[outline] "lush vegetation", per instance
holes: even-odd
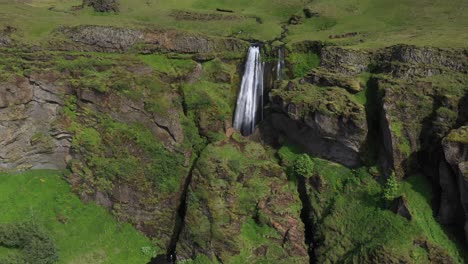
[[[314,168],[314,164],[309,155],[305,154],[304,154],[300,156],[294,161],[294,165],[293,167],[296,174],[296,175],[308,178],[312,176]]]
[[[306,53],[293,53],[288,56],[288,60],[292,67],[293,73],[294,78],[299,78],[303,77],[310,72],[311,69],[316,68],[319,64],[319,57],[317,54],[310,52]]]
[[[393,199],[397,198],[400,193],[400,187],[397,179],[394,172],[392,172],[392,173],[386,182],[383,191],[383,196],[385,200],[390,201],[395,200]]]
[[[240,138],[239,134],[235,134],[232,139],[208,145],[202,153],[195,167],[192,181],[191,190],[188,197],[188,209],[186,217],[186,232],[183,239],[190,239],[191,247],[198,245],[205,249],[216,249],[215,254],[222,259],[224,263],[240,264],[245,263],[303,263],[306,257],[299,255],[289,255],[288,250],[292,250],[290,242],[302,244],[302,241],[287,241],[281,244],[283,226],[290,228],[289,224],[295,220],[300,229],[299,214],[301,206],[299,199],[295,193],[295,186],[287,180],[281,168],[268,155],[260,144]],[[211,251],[204,251],[207,256],[200,255],[193,261],[187,261],[187,263],[219,263]],[[177,252],[187,254],[184,244],[188,241],[183,241]],[[265,254],[260,256],[255,253],[263,248],[266,249]]]
[[[0,213],[0,263],[9,257],[8,263],[52,263],[58,258],[58,263],[146,263],[152,256],[142,253],[142,248],[149,247],[155,250],[151,241],[128,224],[118,222],[102,208],[92,203],[84,204],[76,195],[72,193],[68,183],[62,179],[62,173],[55,171],[30,171],[23,173],[0,173],[0,202],[2,206]]]
[[[315,253],[320,263],[342,262],[347,263],[381,263],[389,261],[405,261],[411,263],[430,263],[430,260],[442,260],[448,255],[452,257],[456,263],[463,263],[463,250],[461,246],[457,245],[432,215],[431,205],[431,190],[430,185],[424,177],[419,175],[410,177],[402,182],[399,192],[395,190],[395,183],[390,184],[393,192],[404,195],[407,199],[413,220],[409,221],[387,209],[386,203],[383,195],[386,188],[384,183],[380,183],[371,175],[376,173],[375,169],[361,168],[353,170],[337,164],[313,157],[314,167],[314,174],[312,182],[317,184],[308,186],[308,194],[313,210],[311,214],[311,222],[314,226]],[[299,149],[289,146],[280,148],[279,155],[283,163],[287,166],[292,166],[296,160],[302,155]],[[428,247],[423,246],[422,241],[427,241]]]

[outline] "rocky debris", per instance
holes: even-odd
[[[220,52],[242,52],[249,46],[248,42],[232,38],[211,37],[205,35],[174,30],[141,30],[102,26],[78,26],[76,27],[62,27],[57,30],[79,46],[75,46],[68,44],[62,44],[61,49],[72,50],[85,48],[91,51],[116,52],[123,52],[128,50],[137,44],[141,44],[136,48],[141,52],[146,53],[150,53],[158,51],[166,52],[189,53],[197,53],[206,54]]]
[[[304,228],[299,216],[300,211],[293,209],[300,201],[293,189],[289,190],[286,177],[280,167],[269,159],[261,145],[243,140],[230,139],[208,146],[203,152],[195,167],[191,184],[189,189],[186,219],[177,247],[177,259],[181,261],[195,258],[204,255],[210,259],[225,263],[241,256],[247,257],[252,264],[258,261],[273,261],[277,263],[308,263],[308,257],[306,248],[304,244]]]
[[[452,207],[445,207],[448,203],[441,203],[441,210],[442,214],[439,214],[443,220],[448,220],[448,222],[464,222],[460,224],[464,227],[466,240],[468,237],[468,126],[464,126],[452,131],[442,142],[445,160],[451,167],[444,173],[440,175],[440,180],[446,184],[441,184],[443,195],[448,200],[458,200],[461,208],[457,208],[454,204]],[[453,219],[453,217],[460,213],[453,211],[458,209],[462,209],[464,220],[460,221],[462,219]],[[455,187],[459,190],[450,193]]]
[[[400,196],[393,201],[391,206],[391,210],[395,213],[407,219],[408,220],[412,220],[412,216],[410,210],[409,212],[408,204],[407,200],[402,196]]]
[[[89,6],[93,7],[96,12],[119,12],[119,9],[120,5],[118,1],[119,0],[83,0],[83,6]]]
[[[66,94],[70,92],[67,88],[55,85],[53,81],[54,76],[35,76],[28,79],[21,77],[17,77],[14,83],[0,83],[0,169],[62,169],[66,167],[65,157],[69,152],[71,144],[71,134],[55,126],[63,101],[61,95]]]
[[[272,105],[276,112],[271,115],[271,121],[275,129],[284,134],[292,141],[299,145],[308,152],[317,156],[335,161],[351,167],[358,166],[361,162],[360,156],[361,150],[365,142],[367,134],[367,125],[364,106],[358,104],[350,98],[348,93],[342,89],[338,88],[326,90],[319,90],[315,87],[307,84],[299,84],[295,82],[290,82],[281,88],[273,90],[271,99]],[[308,101],[301,102],[299,99],[304,98],[304,94],[308,94],[307,91],[311,92],[310,96],[306,96]]]

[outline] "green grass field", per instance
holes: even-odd
[[[0,202],[2,206],[0,213],[0,224],[4,224],[28,221],[33,221],[43,227],[55,243],[59,253],[59,263],[75,264],[82,263],[109,263],[113,264],[120,263],[124,264],[131,263],[147,263],[151,256],[143,254],[142,248],[152,247],[151,241],[128,224],[119,223],[102,208],[92,203],[86,205],[82,203],[76,195],[72,193],[68,184],[63,180],[60,172],[54,171],[30,171],[20,174],[0,173]],[[12,250],[0,247],[0,258],[12,252]]]
[[[358,0],[317,0],[313,1],[299,0],[260,0],[256,1],[238,0],[121,0],[121,12],[117,14],[107,14],[97,13],[89,8],[72,12],[70,7],[80,5],[80,0],[29,0],[22,1],[0,0],[0,27],[9,25],[18,29],[14,36],[20,40],[36,44],[47,39],[51,31],[61,25],[71,25],[88,24],[143,28],[174,28],[220,36],[233,36],[245,39],[271,40],[281,35],[281,26],[286,24],[291,15],[303,15],[302,9],[307,6],[319,16],[303,20],[303,24],[290,26],[287,42],[294,42],[304,40],[316,40],[329,41],[341,45],[372,48],[401,43],[432,46],[451,47],[465,47],[468,36],[468,2],[463,0]],[[197,14],[230,16],[216,11],[216,7],[235,11],[231,17],[203,20],[205,21],[175,18],[174,13],[181,11],[188,11]],[[337,39],[329,39],[329,35],[339,35],[350,32],[360,32],[356,37]]]

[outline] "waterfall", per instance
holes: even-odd
[[[256,123],[263,118],[263,79],[264,65],[260,59],[260,47],[251,46],[249,49],[240,91],[237,102],[234,121],[234,128],[240,131],[243,135],[247,136],[253,133]]]
[[[283,71],[282,73],[284,66],[284,55],[281,47],[280,49],[279,47],[278,52],[278,58],[276,71],[277,73],[277,80],[282,80],[283,78]]]

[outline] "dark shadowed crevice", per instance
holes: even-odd
[[[300,217],[305,227],[305,242],[308,249],[309,258],[310,260],[310,264],[315,264],[316,262],[314,251],[313,236],[313,226],[311,217],[312,211],[310,200],[307,193],[306,181],[304,177],[300,176],[298,179],[297,190],[298,188],[299,197],[302,203],[302,207]]]
[[[192,179],[193,171],[198,160],[198,156],[193,162],[185,181],[181,194],[180,203],[177,209],[176,215],[176,219],[173,230],[171,238],[169,245],[167,249],[166,255],[159,255],[151,259],[151,261],[147,264],[171,264],[175,263],[176,257],[176,249],[179,237],[184,227],[185,222],[185,218],[187,210],[187,196],[190,184]]]

